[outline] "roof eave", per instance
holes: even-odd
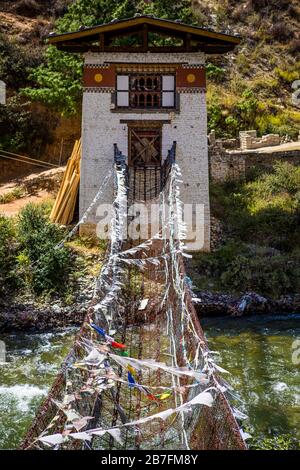
[[[54,45],[67,40],[79,39],[90,36],[90,35],[116,31],[122,27],[126,27],[126,25],[131,26],[137,25],[145,23],[174,31],[190,33],[196,36],[218,39],[228,44],[238,45],[242,41],[240,37],[222,33],[218,33],[198,27],[175,22],[170,20],[164,20],[155,18],[151,18],[147,16],[142,16],[135,18],[122,20],[87,28],[78,31],[56,35],[52,35],[48,36],[48,43]]]

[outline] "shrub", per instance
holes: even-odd
[[[298,66],[295,66],[295,68],[291,68],[286,70],[282,70],[281,68],[277,67],[275,68],[275,72],[282,82],[285,82],[289,84],[296,80],[300,78],[300,75],[299,68],[297,69]]]
[[[286,23],[282,22],[277,22],[272,25],[270,32],[273,38],[278,41],[285,42],[289,41],[292,37],[293,37],[294,33],[293,29]]]
[[[52,11],[54,11],[57,17],[62,16],[67,13],[68,5],[73,1],[71,0],[55,0],[54,3],[54,5],[52,7]]]
[[[267,174],[263,175],[259,181],[259,187],[256,187],[256,190],[258,197],[262,197],[275,195],[283,192],[287,192],[292,196],[296,194],[300,189],[300,167],[294,166],[290,163],[281,161],[277,161],[274,165],[274,172],[271,174]]]
[[[43,207],[32,204],[28,204],[21,212],[19,216],[18,227],[18,237],[20,244],[23,258],[19,259],[20,268],[24,271],[24,267],[28,266],[31,271],[32,287],[37,294],[48,292],[62,291],[66,289],[72,266],[72,257],[69,250],[65,248],[55,248],[65,233],[57,226],[50,223]]]
[[[16,187],[11,191],[2,195],[0,195],[0,204],[5,204],[21,198],[24,196],[24,189],[20,187]]]
[[[215,129],[218,134],[220,131],[220,123],[222,119],[222,110],[220,104],[212,99],[208,104],[208,130],[210,131]]]
[[[300,39],[297,39],[295,38],[291,40],[289,44],[289,52],[293,54],[300,53]]]
[[[291,4],[290,4],[287,10],[288,15],[293,18],[297,20],[299,20],[300,18],[300,8],[298,6]]]
[[[244,244],[240,241],[231,240],[215,252],[207,254],[199,254],[196,261],[197,271],[202,275],[201,284],[197,287],[205,286],[207,289],[207,279],[213,280],[218,289],[225,291],[238,292],[242,292],[253,291],[259,294],[275,297],[282,295],[298,292],[300,287],[300,251],[296,250],[289,254],[282,254],[269,248],[261,246]]]
[[[250,0],[250,4],[252,5],[253,9],[258,10],[258,11],[267,6],[268,6],[269,1],[267,0]]]
[[[220,99],[216,92],[212,93],[208,101],[208,126],[209,130],[215,129],[217,132],[217,137],[221,136],[224,137],[235,137],[240,130],[253,128],[259,112],[259,107],[260,103],[251,89],[247,89],[242,92],[241,98],[237,99],[234,96],[234,101],[227,103],[227,106],[221,106]]]
[[[290,4],[290,0],[250,0],[250,4],[251,4],[254,10],[259,11],[264,8],[268,7],[271,9],[284,10],[288,8]]]
[[[16,284],[17,280],[15,273],[15,269],[16,263],[15,259],[16,249],[15,230],[12,222],[10,219],[0,215],[0,294],[3,295],[6,290],[12,287]]]
[[[253,256],[251,251],[248,256],[242,255],[236,256],[227,267],[221,276],[221,281],[224,286],[239,291],[254,291],[260,294],[266,294],[275,297],[292,292],[297,293],[300,288],[300,254],[295,254],[288,256],[279,255],[275,256]]]
[[[251,439],[247,442],[250,450],[300,450],[299,440],[292,434],[284,434],[280,435],[271,431],[270,435],[266,437],[266,435],[262,433],[257,433],[253,427],[248,425],[249,426],[243,426],[244,430],[251,435]]]
[[[300,168],[286,162],[278,162],[271,173],[261,170],[259,175],[253,174],[254,180],[246,182],[235,182],[219,184],[214,183],[210,185],[212,211],[213,215],[225,223],[232,236],[241,241],[248,243],[255,243],[259,245],[267,244],[272,247],[289,252],[296,247],[300,247],[299,225],[300,219],[300,206],[299,202],[300,182]]]
[[[213,80],[217,82],[221,82],[224,79],[225,75],[225,69],[221,67],[215,65],[211,63],[208,63],[206,66],[206,73],[208,78]]]

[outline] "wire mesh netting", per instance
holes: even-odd
[[[184,230],[178,181],[179,168],[173,164],[165,185],[157,199],[161,212],[159,232],[149,240],[139,240],[132,244],[124,243],[124,225],[128,196],[126,170],[125,165],[117,164],[116,169],[116,195],[111,232],[111,242],[107,260],[96,283],[94,297],[85,321],[63,366],[45,401],[41,406],[22,444],[23,449],[187,449],[246,449],[239,427],[226,396],[227,385],[219,378],[218,369],[208,348],[194,308],[190,289],[187,281],[184,264],[183,234]]]

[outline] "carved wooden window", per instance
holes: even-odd
[[[117,75],[117,107],[128,107],[132,109],[148,109],[171,108],[175,107],[175,75],[164,75],[147,73],[145,74]]]

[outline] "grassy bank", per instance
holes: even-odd
[[[211,183],[211,205],[212,215],[220,221],[223,227],[222,242],[218,249],[208,254],[197,254],[192,261],[193,278],[194,284],[200,289],[207,289],[213,291],[236,292],[243,292],[252,290],[262,295],[269,295],[276,298],[281,295],[299,292],[300,284],[300,169],[288,163],[278,163],[272,173],[265,173],[254,169],[251,179],[245,182],[231,182],[219,184]]]

